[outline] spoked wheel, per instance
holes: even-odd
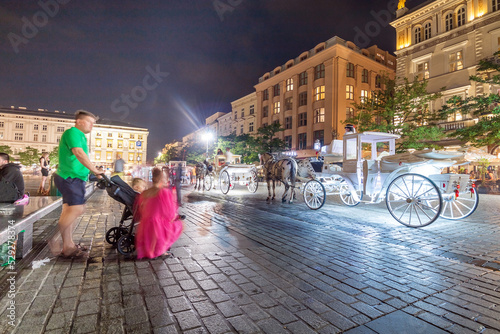
[[[441,213],[441,217],[447,219],[456,220],[461,219],[467,217],[473,213],[476,209],[478,205],[479,199],[478,195],[476,190],[470,188],[464,192],[460,192],[458,197],[453,193],[442,194],[443,202],[443,207]]]
[[[230,180],[229,173],[226,171],[222,171],[219,177],[219,186],[223,194],[227,194],[230,188]]]
[[[249,183],[247,187],[248,189],[251,193],[255,193],[257,191],[258,187],[258,179],[256,171],[253,170],[249,173],[251,174]]]
[[[212,187],[213,181],[212,175],[206,175],[204,181],[204,188],[206,191],[210,191]]]
[[[122,235],[128,234],[128,229],[122,226],[120,227],[114,227],[108,230],[105,237],[107,242],[115,246]]]
[[[322,183],[316,180],[309,180],[304,187],[303,195],[305,203],[310,209],[315,210],[320,209],[324,205],[326,198],[326,192],[325,188]]]
[[[131,256],[135,249],[134,238],[134,236],[132,235],[127,234],[122,236],[118,239],[117,245],[117,249],[120,254],[127,256]]]
[[[356,199],[355,196],[354,197],[349,186],[344,180],[339,186],[340,198],[343,203],[348,206],[354,206],[358,205],[361,201],[363,197],[363,192],[361,191],[356,191],[357,197]]]
[[[389,184],[386,195],[386,205],[391,215],[399,222],[404,225],[411,227],[422,227],[430,224],[438,218],[441,212],[442,206],[442,200],[441,193],[435,184],[428,178],[422,175],[409,173],[398,176]]]

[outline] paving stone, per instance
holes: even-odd
[[[180,327],[183,331],[185,330],[192,329],[198,327],[202,325],[193,311],[185,311],[183,312],[179,312],[174,315],[177,320]]]

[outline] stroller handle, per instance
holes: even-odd
[[[98,188],[99,186],[102,190],[104,187],[108,187],[112,183],[110,179],[103,173],[102,174],[90,175],[89,180],[89,181],[94,182],[94,181],[97,182]],[[99,175],[102,177],[100,179],[96,176]]]

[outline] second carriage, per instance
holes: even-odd
[[[241,163],[241,155],[233,155],[234,163],[227,164],[225,155],[216,155],[214,158],[214,163],[212,171],[208,173],[206,177],[207,179],[205,189],[208,190],[218,187],[224,195],[226,194],[237,185],[246,186],[251,193],[255,193],[258,188],[258,172],[256,166],[252,164],[245,164]]]

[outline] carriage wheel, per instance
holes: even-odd
[[[458,197],[455,196],[456,193],[442,194],[443,202],[443,207],[441,213],[441,217],[447,219],[456,220],[461,219],[467,217],[473,213],[476,209],[478,205],[479,199],[476,189],[469,188],[466,192],[460,192]]]
[[[106,240],[109,244],[116,245],[118,241],[122,235],[128,234],[128,229],[122,226],[120,227],[113,227],[107,231],[106,236],[105,235]]]
[[[303,195],[305,203],[310,209],[315,210],[320,209],[324,205],[326,198],[326,192],[325,188],[322,183],[316,180],[309,180],[304,187]]]
[[[257,191],[258,187],[258,179],[256,171],[252,170],[250,173],[251,175],[249,183],[247,187],[248,189],[251,193],[255,193]]]
[[[210,191],[212,187],[213,182],[212,175],[206,175],[204,181],[204,188],[206,191]]]
[[[339,195],[341,200],[345,205],[350,206],[354,206],[358,205],[361,201],[363,197],[363,192],[361,191],[356,191],[357,195],[357,200],[352,194],[348,184],[344,181],[343,180],[340,184],[339,189]]]
[[[230,180],[229,173],[226,171],[222,171],[219,177],[219,186],[223,194],[227,194],[230,188]]]
[[[134,252],[135,248],[134,240],[134,236],[132,235],[126,234],[128,235],[122,235],[118,240],[117,244],[117,248],[118,252],[122,254],[122,255],[129,256]]]
[[[441,193],[435,184],[428,178],[422,175],[409,173],[398,176],[389,184],[386,195],[386,204],[389,211],[394,218],[402,224],[411,227],[422,227],[430,224],[436,220],[440,214],[442,206],[442,200]]]

